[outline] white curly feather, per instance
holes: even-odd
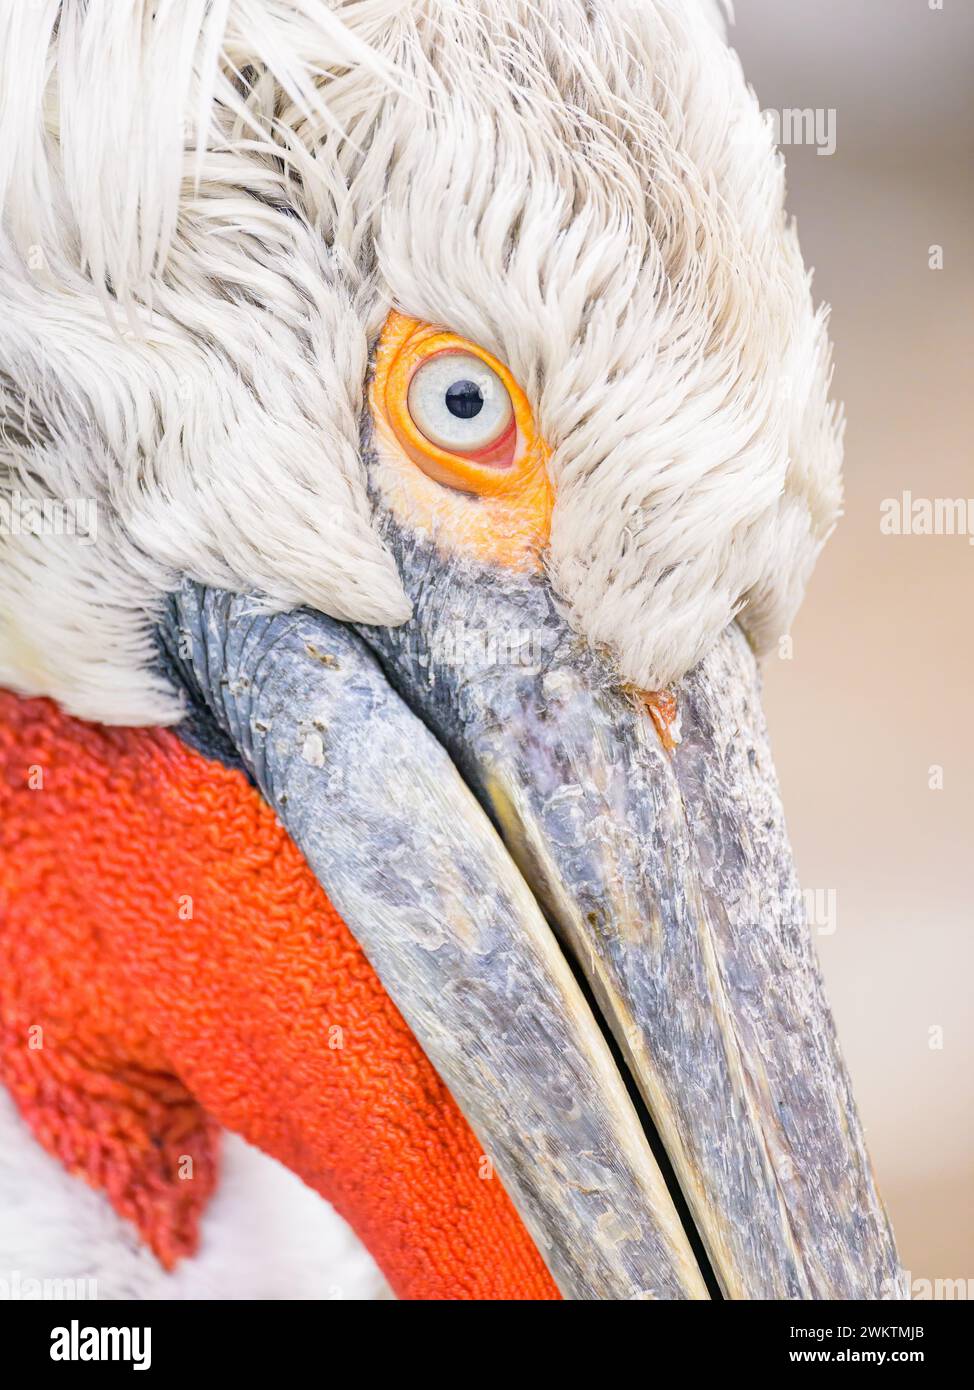
[[[549,571],[577,626],[614,650],[623,675],[644,688],[668,684],[692,666],[736,613],[759,649],[786,630],[840,506],[838,422],[827,401],[829,361],[823,314],[814,312],[795,233],[783,217],[783,165],[708,0],[183,0],[44,0],[0,9],[0,495],[98,500],[97,541],[83,547],[67,536],[0,534],[0,685],[56,697],[74,714],[118,723],[171,722],[179,701],[152,668],[151,621],[181,572],[225,587],[259,587],[274,606],[308,603],[340,618],[396,624],[410,612],[394,563],[373,529],[358,438],[369,345],[390,304],[468,336],[507,361],[527,392],[551,447],[556,497]]]

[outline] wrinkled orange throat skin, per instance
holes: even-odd
[[[480,1146],[347,929],[271,811],[242,775],[198,756],[167,731],[111,729],[70,720],[45,700],[22,701],[0,691],[0,1075],[39,1143],[108,1196],[168,1268],[197,1248],[205,1205],[218,1180],[218,1126],[230,1127],[293,1169],[351,1223],[400,1297],[419,1299],[553,1299],[558,1292]]]

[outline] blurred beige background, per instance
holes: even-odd
[[[766,708],[799,868],[806,890],[835,891],[835,932],[818,936],[818,945],[879,1180],[897,1232],[903,1262],[915,1279],[965,1279],[974,1294],[974,1103],[974,547],[966,535],[882,535],[880,503],[909,489],[917,498],[966,498],[974,538],[974,292],[974,3],[945,0],[940,10],[923,0],[737,0],[731,38],[763,108],[834,108],[836,148],[830,157],[798,144],[786,149],[790,200],[818,298],[832,303],[836,395],[846,406],[846,513],[819,566],[793,633],[794,657],[765,662]],[[943,247],[943,270],[929,269],[930,247]]]

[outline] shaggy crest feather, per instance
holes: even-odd
[[[783,165],[710,0],[350,0],[184,0],[41,0],[0,14],[0,522],[30,499],[96,499],[98,534],[71,538],[4,524],[0,538],[0,683],[28,694],[53,694],[75,715],[117,722],[171,722],[180,703],[152,667],[151,621],[182,572],[206,583],[259,589],[272,607],[307,603],[344,620],[398,624],[410,613],[395,565],[374,527],[359,439],[369,348],[390,304],[474,339],[507,362],[526,390],[551,447],[556,500],[549,563],[551,578],[579,629],[614,651],[622,675],[645,688],[667,684],[689,669],[736,614],[760,649],[786,630],[840,505],[838,421],[827,402],[829,359],[823,314],[814,312],[794,230],[783,218]]]

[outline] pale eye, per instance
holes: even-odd
[[[474,453],[488,448],[506,436],[513,426],[513,408],[509,394],[499,376],[483,361],[473,354],[447,351],[432,356],[414,372],[408,390],[408,409],[413,422],[426,438],[439,447],[457,453]]]

